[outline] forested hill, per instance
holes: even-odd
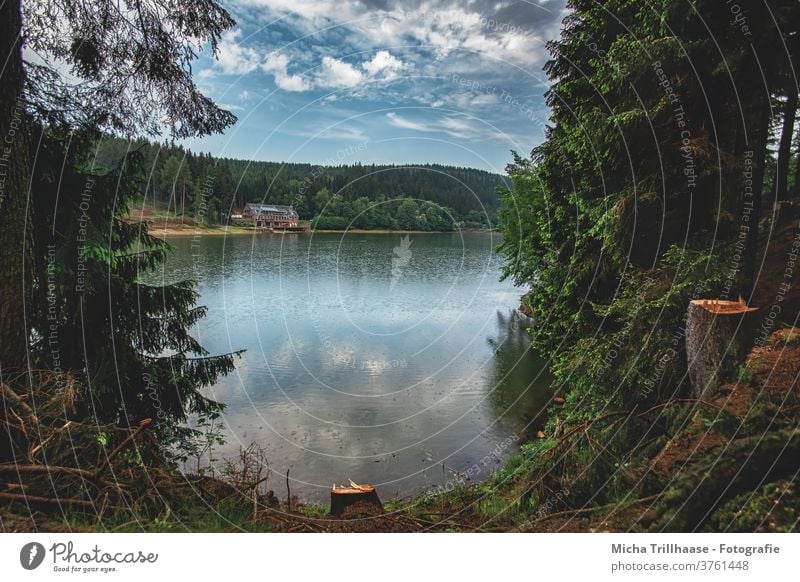
[[[365,198],[372,202],[406,198],[428,201],[454,211],[461,218],[494,215],[500,203],[495,188],[505,185],[503,176],[482,170],[433,164],[417,165],[365,165],[358,163],[349,165],[321,166],[305,163],[289,163],[219,158],[164,144],[108,138],[102,145],[98,158],[100,165],[111,165],[130,149],[139,151],[144,157],[149,171],[146,188],[147,198],[188,212],[198,200],[208,177],[213,176],[215,185],[206,201],[210,208],[226,212],[231,208],[241,207],[247,202],[265,202],[294,205],[303,219],[309,219],[320,213],[319,202],[337,195],[347,204]]]
[[[388,199],[406,197],[433,202],[453,209],[462,214],[474,210],[481,211],[484,207],[495,210],[500,202],[495,190],[498,185],[505,185],[502,176],[477,169],[430,164],[420,165],[366,165],[358,164],[322,167],[309,164],[266,162],[251,162],[240,160],[224,160],[232,169],[239,185],[237,193],[248,200],[261,200],[269,190],[268,198],[272,198],[273,191],[277,201],[288,203],[305,189],[315,193],[326,187],[332,194],[339,194],[348,202],[364,196],[372,200],[383,198]]]

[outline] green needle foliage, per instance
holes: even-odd
[[[114,168],[95,167],[93,157],[100,141],[100,135],[89,131],[67,134],[51,128],[43,130],[34,175],[36,230],[35,239],[42,252],[38,254],[32,357],[38,366],[78,373],[90,391],[80,413],[101,422],[137,423],[146,417],[154,419],[166,435],[190,414],[208,415],[220,411],[221,405],[202,395],[201,389],[214,383],[217,377],[233,370],[235,354],[211,356],[190,333],[207,311],[196,304],[197,294],[191,281],[165,281],[159,285],[142,283],[143,279],[159,270],[169,249],[167,242],[149,235],[145,223],[124,221],[118,217],[127,214],[129,202],[139,196],[146,174],[136,151],[126,156]]]
[[[568,505],[618,503],[620,499],[661,489],[649,464],[653,454],[686,423],[682,409],[659,405],[688,395],[684,324],[689,300],[697,298],[764,300],[766,286],[756,279],[765,249],[763,232],[770,228],[774,201],[798,195],[787,172],[798,90],[791,68],[800,55],[800,4],[788,1],[739,3],[749,26],[747,33],[735,22],[729,3],[614,0],[610,2],[572,0],[560,39],[548,45],[553,58],[544,66],[552,85],[546,99],[553,112],[544,142],[527,157],[516,155],[507,169],[512,186],[504,192],[500,217],[504,234],[505,276],[531,290],[525,299],[536,322],[531,328],[533,346],[551,358],[555,389],[565,395],[567,404],[552,415],[541,447],[523,450],[523,464],[531,478],[522,500],[545,498],[555,489],[569,488]],[[784,144],[773,155],[772,142]]]
[[[765,168],[775,163],[768,147],[784,112],[793,117],[789,97],[798,91],[791,77],[791,58],[797,58],[800,5],[780,0],[769,7],[744,1],[750,34],[733,25],[728,4],[711,2],[572,1],[560,40],[550,43],[552,58],[544,67],[552,83],[546,99],[553,112],[545,141],[527,158],[516,155],[507,169],[513,186],[504,193],[501,215],[504,231],[505,276],[532,290],[527,299],[536,320],[534,344],[549,355],[555,353],[557,382],[570,388],[570,399],[592,404],[578,414],[585,416],[609,406],[619,406],[680,393],[685,369],[684,341],[678,341],[688,300],[699,297],[752,299],[758,255],[758,223],[779,194],[765,178]],[[732,256],[741,257],[729,278]]]

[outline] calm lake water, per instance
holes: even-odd
[[[496,470],[507,455],[517,450],[521,437],[538,427],[536,418],[548,400],[544,364],[529,352],[526,329],[533,322],[516,312],[521,291],[509,282],[499,282],[500,256],[492,251],[501,239],[489,233],[425,234],[347,234],[205,236],[169,239],[174,249],[162,275],[168,280],[195,278],[199,281],[200,302],[208,307],[208,314],[195,331],[202,344],[213,353],[247,349],[233,374],[221,379],[209,395],[227,405],[223,420],[227,443],[215,449],[214,457],[235,457],[240,447],[255,441],[266,448],[273,473],[269,483],[281,497],[285,496],[284,473],[291,468],[292,492],[304,500],[327,500],[332,483],[369,482],[376,486],[383,500],[407,496],[455,479],[451,470],[464,471],[478,464],[480,480]]]

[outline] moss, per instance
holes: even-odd
[[[727,502],[712,515],[707,528],[710,531],[749,532],[798,532],[798,508],[800,508],[800,495],[796,484],[791,480],[782,480],[767,484],[758,490],[741,494]]]

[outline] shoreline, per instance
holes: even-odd
[[[173,237],[202,236],[237,235],[251,233],[255,230],[236,226],[204,227],[172,227],[168,226],[164,227],[154,228],[151,225],[148,229],[149,234],[158,238]]]
[[[489,234],[495,233],[499,234],[499,231],[475,229],[465,229],[446,231],[401,230],[379,229],[357,229],[356,228],[343,230],[327,229],[318,229],[306,231],[312,233],[322,233],[326,234],[333,233],[340,233],[344,234],[348,233],[361,234],[454,234],[468,232],[468,233]]]
[[[257,234],[301,235],[310,234],[412,234],[420,235],[431,234],[453,234],[462,233],[487,234],[500,234],[499,231],[472,229],[467,229],[448,231],[395,230],[383,229],[350,229],[344,230],[322,229],[311,229],[301,232],[274,232],[239,226],[195,227],[180,227],[168,226],[156,228],[151,227],[147,230],[150,234],[159,238],[173,237],[206,236]]]

